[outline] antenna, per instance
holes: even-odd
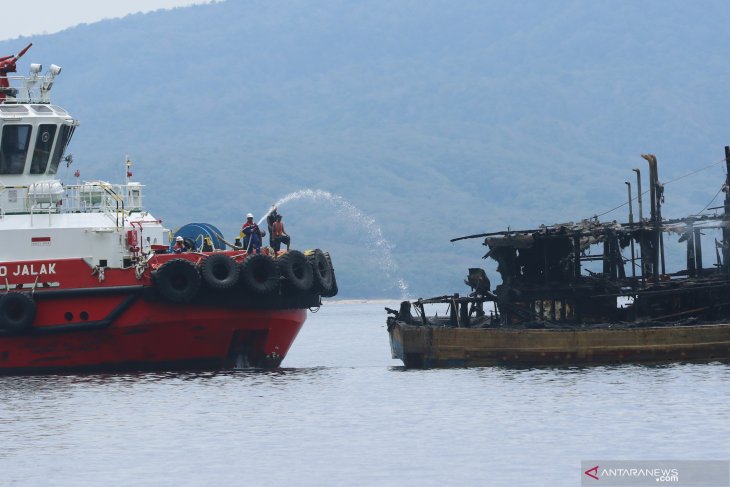
[[[125,155],[125,176],[126,184],[129,185],[130,179],[133,175],[133,174],[130,169],[132,165],[132,161],[130,160],[129,155]]]

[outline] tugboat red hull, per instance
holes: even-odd
[[[108,269],[100,280],[81,259],[5,264],[0,265],[5,290],[0,295],[0,374],[61,372],[85,370],[216,369],[238,367],[274,368],[280,365],[306,319],[308,308],[319,306],[320,298],[317,293],[286,288],[266,294],[254,293],[238,284],[220,290],[203,283],[194,296],[189,296],[182,302],[174,302],[160,292],[163,275],[154,276],[154,270],[173,259],[194,264],[207,255],[156,255],[143,273],[136,273],[135,269]],[[219,255],[238,255],[222,251]]]
[[[0,374],[32,373],[89,370],[157,370],[194,368],[216,369],[239,366],[278,367],[296,337],[306,318],[306,309],[279,310],[252,310],[224,309],[195,305],[175,305],[157,302],[149,303],[140,298],[130,305],[116,321],[108,326],[98,326],[93,322],[66,330],[60,329],[26,335],[0,338]],[[44,306],[55,304],[49,301],[39,307],[39,314]]]

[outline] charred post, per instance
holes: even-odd
[[[652,248],[651,261],[651,271],[654,278],[658,279],[660,275],[659,267],[660,259],[663,261],[661,246],[661,233],[660,226],[661,222],[659,201],[657,161],[653,154],[642,154],[642,156],[649,164],[650,175],[649,179],[650,185],[650,218],[652,230],[651,235]]]
[[[640,260],[641,277],[642,285],[645,285],[646,279],[646,275],[647,263],[644,258],[644,238],[643,227],[644,223],[643,214],[642,194],[641,175],[640,168],[634,168],[633,171],[636,172],[637,178],[637,198],[639,221],[639,246],[641,255]]]
[[[730,189],[730,146],[725,145],[725,185],[723,189],[725,192],[725,200],[723,216],[722,239],[722,266],[725,271],[725,274],[730,274]]]
[[[637,178],[637,199],[638,211],[639,223],[643,223],[643,218],[642,195],[641,175],[639,167],[632,170],[636,172]]]
[[[634,223],[633,214],[633,210],[631,184],[628,180],[624,183],[627,185],[628,193],[629,215],[629,225],[633,230]],[[632,278],[636,278],[635,271],[635,255],[634,240],[632,236],[630,243],[631,261],[631,272]]]
[[[702,251],[701,236],[701,229],[695,227],[694,232],[694,237],[695,259],[695,263],[697,271],[697,275],[701,277],[703,273]]]
[[[449,306],[450,322],[452,326],[458,327],[459,323],[457,305],[457,301],[459,297],[459,294],[454,294]]]
[[[688,277],[696,277],[696,261],[695,238],[695,233],[692,227],[692,223],[689,223],[687,232],[685,233],[683,237],[686,237],[687,265]]]

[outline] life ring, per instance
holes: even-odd
[[[230,257],[224,254],[212,254],[203,261],[201,265],[201,269],[202,277],[206,284],[214,288],[220,289],[224,289],[232,287],[238,282],[239,270],[237,263]]]
[[[10,292],[0,297],[0,332],[10,334],[17,333],[29,328],[32,324],[35,318],[36,312],[36,306],[32,297],[26,293]]]
[[[261,254],[254,254],[249,256],[240,264],[239,281],[248,290],[258,294],[269,294],[275,291],[279,283],[279,271],[275,263],[271,257]]]
[[[325,293],[331,290],[333,282],[333,271],[328,261],[323,252],[319,249],[314,249],[307,257],[313,271],[314,281],[318,290]]]
[[[201,285],[201,279],[199,271],[195,264],[185,259],[178,258],[170,260],[161,266],[154,274],[156,285],[162,295],[170,301],[182,303],[191,301],[197,294]]]
[[[312,289],[314,282],[314,275],[312,267],[308,262],[304,254],[297,250],[293,250],[287,252],[278,258],[278,267],[281,274],[285,279],[287,284],[295,289],[302,291],[308,291]]]
[[[332,280],[332,285],[330,289],[326,291],[322,291],[321,294],[322,297],[335,297],[338,293],[338,288],[334,269],[330,255],[328,252],[322,252],[325,257],[331,270]]]

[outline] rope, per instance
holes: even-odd
[[[623,207],[628,205],[628,201],[622,204],[615,207],[600,214],[596,214],[593,218],[597,219],[602,216],[603,216]],[[632,202],[633,200],[635,198],[632,198]],[[642,195],[644,194],[643,192]]]
[[[698,216],[706,210],[715,200],[720,193],[725,189],[725,185],[723,185],[709,202],[705,205],[703,209],[696,213],[695,216]]]
[[[723,158],[719,160],[701,168],[694,171],[681,176],[662,184],[666,185],[680,180],[710,168],[716,165],[726,161],[726,160],[727,159]]]
[[[700,168],[696,170],[673,179],[661,184],[665,186],[673,183],[693,175],[710,168],[715,166],[727,160],[723,158],[719,160],[707,165]],[[596,219],[628,205],[630,201],[625,201],[625,202],[602,213],[592,216]],[[713,199],[700,213],[706,209],[712,203],[719,193],[719,191]],[[648,189],[642,192],[642,196],[650,192],[650,189]],[[631,200],[632,202],[638,199],[638,196],[634,197],[632,196]]]

